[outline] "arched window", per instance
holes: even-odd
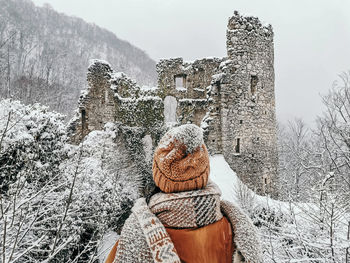
[[[176,119],[177,101],[175,97],[171,96],[167,96],[164,100],[164,121],[167,122],[174,122],[178,121]]]

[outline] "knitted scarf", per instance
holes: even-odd
[[[132,213],[125,223],[120,238],[117,252],[114,263],[133,263],[140,262],[151,263],[155,262],[164,263],[181,263],[173,243],[165,228],[165,227],[190,228],[206,226],[219,220],[225,215],[231,223],[234,234],[234,243],[237,250],[233,258],[232,262],[247,262],[256,263],[261,262],[261,257],[260,244],[253,225],[249,218],[235,205],[226,201],[220,201],[220,197],[221,193],[218,187],[213,183],[209,182],[206,188],[199,190],[167,194],[161,193],[152,196],[148,205],[144,198],[138,199],[132,209]]]
[[[166,194],[167,193],[158,193],[152,196],[149,203],[149,207],[153,214],[157,216],[163,225],[174,228],[196,228],[208,225],[220,220],[223,216],[220,209],[220,197],[221,193],[218,187],[213,183],[209,182],[205,189],[199,190],[182,192]]]

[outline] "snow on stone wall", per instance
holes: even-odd
[[[236,12],[229,20],[227,31],[227,58],[206,58],[185,63],[182,58],[164,59],[157,63],[158,87],[140,87],[123,73],[115,73],[106,62],[96,61],[89,67],[88,76],[89,89],[79,102],[79,113],[71,127],[72,141],[79,142],[92,130],[101,130],[106,122],[116,122],[128,127],[137,127],[143,130],[142,138],[148,133],[152,138],[153,150],[170,123],[184,124],[193,123],[204,128],[204,137],[210,154],[223,154],[231,167],[245,184],[259,193],[271,193],[276,194],[277,160],[275,102],[274,92],[273,41],[272,26],[263,26],[257,17],[243,17]]]

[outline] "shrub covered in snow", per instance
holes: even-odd
[[[25,106],[16,101],[4,100],[0,102],[0,180],[1,185],[0,206],[0,244],[2,248],[1,261],[6,262],[97,262],[98,257],[97,248],[105,232],[111,230],[119,232],[130,211],[133,202],[141,193],[139,185],[141,176],[137,176],[141,169],[135,160],[137,154],[129,154],[136,149],[130,149],[130,145],[137,147],[131,132],[125,138],[114,124],[107,124],[105,130],[90,133],[80,146],[67,145],[63,116],[50,111],[45,107],[38,105]],[[142,152],[142,143],[138,152]]]
[[[38,189],[53,176],[57,174],[60,161],[65,154],[64,146],[66,141],[65,131],[65,127],[63,122],[64,116],[47,110],[49,108],[36,104],[29,106],[21,105],[19,101],[3,100],[0,103],[0,188],[2,194],[6,194],[10,183],[13,183],[19,176],[24,176],[28,182],[35,182]]]
[[[105,232],[111,229],[119,233],[124,222],[129,215],[133,202],[139,195],[137,184],[134,176],[132,170],[137,170],[135,165],[129,165],[127,151],[122,147],[117,147],[116,140],[118,140],[116,127],[112,124],[107,124],[105,131],[97,131],[91,132],[79,146],[70,146],[69,158],[61,164],[61,173],[66,177],[70,179],[74,184],[71,203],[68,210],[67,225],[76,236],[76,241],[69,250],[71,260],[78,255],[80,262],[85,262],[89,260],[95,261],[98,257],[97,251],[97,247],[101,241]]]
[[[2,259],[5,263],[18,260],[22,262],[32,262],[46,257],[55,237],[56,227],[60,220],[59,208],[64,202],[64,194],[65,181],[60,175],[59,163],[66,157],[65,141],[66,143],[65,129],[62,115],[47,110],[49,109],[38,104],[26,106],[17,101],[7,100],[1,100],[0,105],[0,186],[1,193],[0,212],[0,229],[3,252]]]

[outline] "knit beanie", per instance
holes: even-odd
[[[162,191],[167,193],[194,190],[203,188],[207,185],[210,168],[209,165],[209,157],[207,149],[204,143],[202,129],[193,124],[187,124],[172,129],[163,136],[154,154],[153,163],[153,178],[155,183]]]

